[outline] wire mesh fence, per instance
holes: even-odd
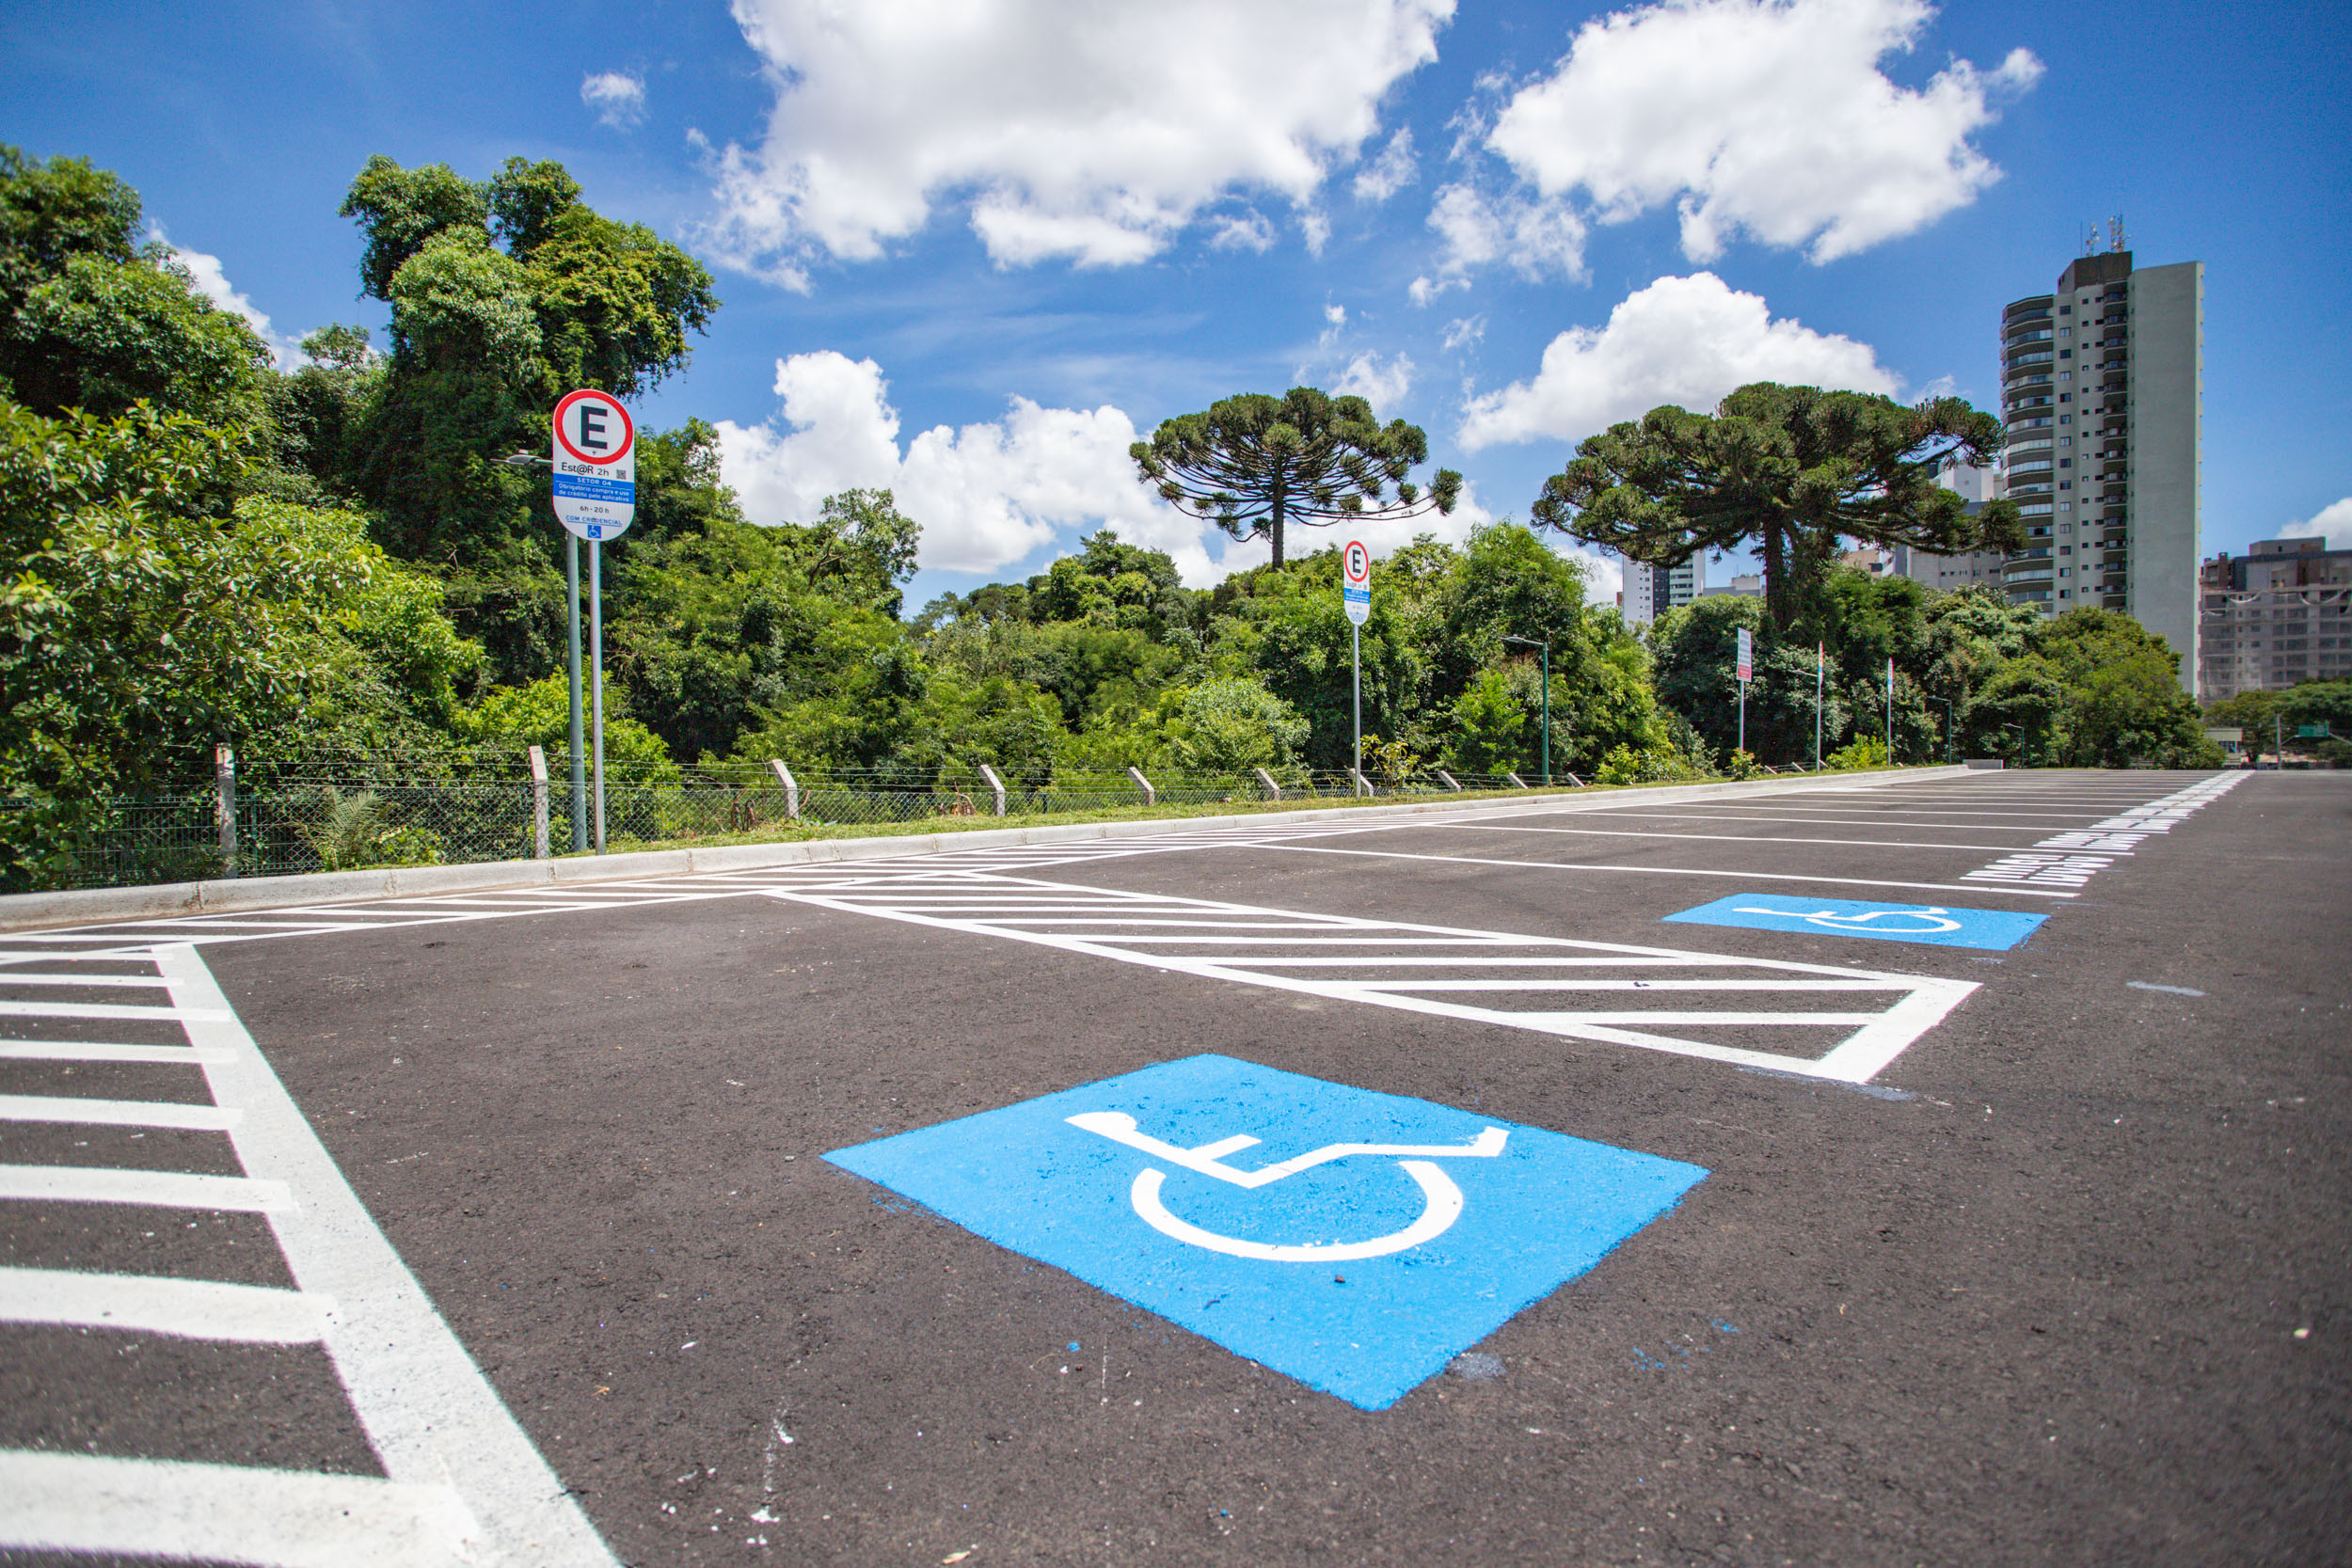
[[[128,886],[214,878],[473,863],[583,853],[595,847],[593,792],[583,803],[584,832],[576,832],[571,781],[559,773],[540,787],[519,757],[473,760],[454,776],[406,782],[328,763],[241,765],[233,784],[121,798],[85,816],[70,846],[52,857],[34,883],[46,888]],[[786,769],[753,763],[608,770],[605,790],[606,847],[611,850],[795,835],[805,831],[957,818],[1108,815],[1148,806],[1196,807],[1509,791],[1540,786],[1538,779],[1417,769],[1401,776],[1289,769],[1225,775],[1147,775],[992,769],[974,765]]]

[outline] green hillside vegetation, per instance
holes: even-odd
[[[218,741],[260,768],[288,758],[355,783],[455,780],[564,740],[564,572],[545,472],[502,466],[507,453],[544,451],[555,398],[582,384],[629,397],[679,372],[721,306],[706,270],[652,231],[596,214],[561,165],[511,160],[487,181],[373,158],[342,204],[362,243],[358,285],[390,308],[389,341],[346,325],[314,333],[293,371],[144,233],[137,193],[86,161],[0,152],[0,886],[68,881],[87,838],[126,800],[202,786]],[[1670,408],[1595,438],[1532,516],[1666,562],[1749,538],[1728,479],[1661,456],[1675,445],[1766,452],[1736,477],[1762,508],[1782,491],[1819,499],[1830,471],[1869,493],[1774,525],[1776,622],[1756,598],[1705,598],[1637,636],[1533,527],[1496,521],[1453,545],[1426,535],[1376,562],[1361,673],[1367,773],[1539,771],[1544,692],[1532,640],[1550,641],[1551,770],[1613,782],[1708,776],[1812,756],[1816,642],[1827,646],[1823,746],[1860,760],[1883,730],[1884,660],[1895,660],[1894,750],[1907,761],[1940,753],[1947,702],[1960,751],[2049,763],[2217,762],[2174,677],[2177,656],[2124,617],[2084,609],[2048,622],[1986,594],[1946,594],[1832,567],[1838,530],[1948,543],[2013,522],[1965,518],[1901,465],[1932,449],[1980,451],[1998,429],[1952,399],[1922,410],[1806,388],[1743,388],[1711,422]],[[906,607],[921,528],[886,491],[847,491],[799,523],[752,526],[721,479],[715,429],[692,420],[642,436],[636,524],[605,550],[608,759],[626,777],[660,781],[690,764],[763,760],[916,782],[985,761],[1019,784],[1119,771],[1296,777],[1350,762],[1349,649],[1336,550],[1327,546],[1193,590],[1167,556],[1098,531],[1040,575]],[[1320,498],[1227,509],[1204,489],[1197,508],[1240,535],[1376,511],[1450,510],[1459,476],[1413,488],[1426,437],[1355,401],[1297,389],[1225,403],[1138,456],[1140,484],[1221,471],[1220,441],[1261,481],[1323,438],[1282,423],[1302,409],[1333,422]],[[1736,756],[1732,632],[1760,634],[1745,756]]]

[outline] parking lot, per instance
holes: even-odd
[[[2026,771],[1612,794],[585,884],[0,935],[0,1540],[12,1562],[73,1552],[265,1562],[2003,1562],[2340,1561],[2352,1539],[2346,1358],[2352,794],[2339,775]]]

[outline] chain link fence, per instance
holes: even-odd
[[[246,767],[213,786],[122,798],[92,815],[38,881],[50,888],[128,886],[214,878],[527,859],[539,854],[543,811],[547,854],[563,857],[594,847],[594,784],[586,796],[586,833],[576,836],[570,779],[559,774],[536,784],[525,760],[472,758],[461,777],[403,783],[358,769],[289,765]],[[889,825],[958,818],[1108,815],[1151,805],[1198,807],[1518,790],[1537,786],[1535,779],[1416,770],[1402,777],[1286,770],[1227,776],[1004,772],[975,765],[791,770],[748,764],[662,768],[636,777],[608,768],[605,794],[606,847],[614,851],[716,841],[793,837],[809,829]]]

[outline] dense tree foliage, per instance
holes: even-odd
[[[1433,510],[1450,514],[1460,494],[1461,475],[1442,469],[1425,496],[1407,475],[1428,458],[1425,433],[1399,419],[1381,427],[1365,399],[1300,387],[1279,399],[1259,393],[1224,399],[1204,412],[1169,418],[1130,450],[1141,478],[1166,501],[1191,515],[1213,521],[1238,541],[1266,536],[1277,568],[1286,562],[1286,530],[1292,522],[1321,527],[1343,520],[1396,519]]]
[[[1880,395],[1758,383],[1734,390],[1710,416],[1666,405],[1585,439],[1566,469],[1548,481],[1533,511],[1536,521],[1656,565],[1678,565],[1698,552],[1755,548],[1763,564],[1766,624],[1789,635],[1818,635],[1833,618],[1820,593],[1845,541],[1860,540],[1946,553],[2023,543],[2014,504],[1995,500],[1972,516],[1959,494],[1935,483],[1947,461],[1988,465],[2003,444],[1999,422],[1957,398],[1933,398],[1913,408]]]

